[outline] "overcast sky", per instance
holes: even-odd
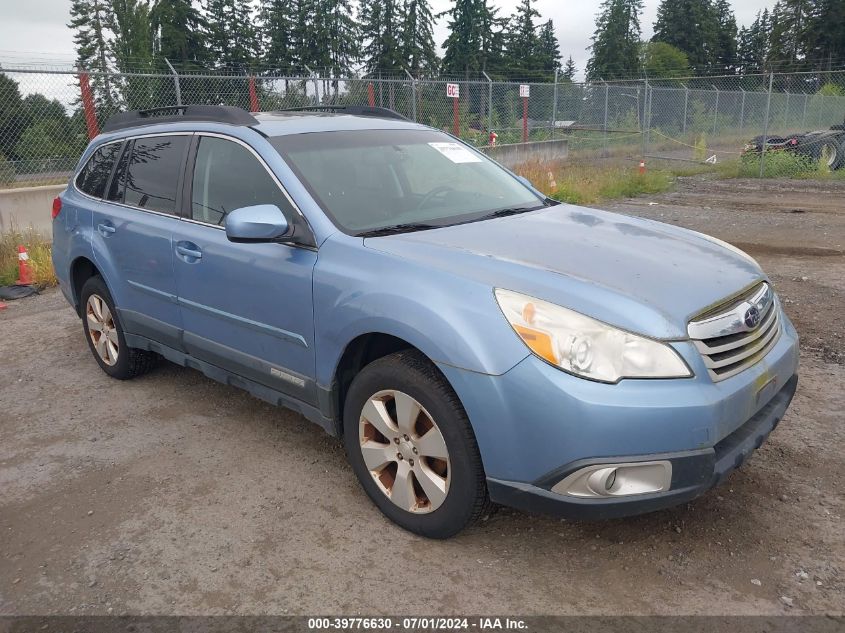
[[[15,63],[38,64],[68,64],[74,61],[72,34],[66,25],[69,19],[70,0],[0,0],[0,64],[11,68]],[[581,73],[589,56],[586,50],[593,32],[595,15],[601,0],[536,0],[535,5],[544,20],[553,19],[564,60],[571,54]],[[775,0],[734,0],[733,4],[739,25],[751,23],[757,11],[773,4]],[[659,0],[645,0],[645,9],[642,21],[644,37],[650,37]],[[510,15],[519,0],[493,0],[501,8],[500,15]],[[434,13],[445,10],[452,4],[451,0],[430,0]],[[446,36],[446,27],[444,19],[436,28],[436,42],[441,45]]]

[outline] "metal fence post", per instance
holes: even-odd
[[[764,126],[761,149],[759,177],[763,179],[764,173],[765,157],[768,138],[769,119],[773,87],[774,73],[770,73],[770,77],[764,122]]]
[[[809,94],[805,92],[804,97],[804,101],[802,119],[802,127],[804,127],[806,123],[806,119],[807,109]]]
[[[417,106],[416,85],[416,81],[414,77],[405,69],[404,71],[411,82],[412,94],[412,119],[415,123],[417,120]]]
[[[485,71],[482,71],[483,76],[485,77],[488,83],[488,136],[492,132],[493,118],[493,104],[492,100],[493,96],[492,92],[493,88],[493,81]]]
[[[552,121],[551,138],[554,139],[556,130],[557,111],[558,93],[558,75],[559,71],[556,67],[554,75],[553,101],[552,116]]]
[[[790,100],[790,93],[787,91],[785,91],[786,97],[786,102],[784,112],[784,126],[788,125],[789,116]]]
[[[718,118],[719,101],[720,93],[719,89],[714,85],[713,86],[716,92],[714,113],[713,132],[713,136],[717,135],[716,134]]]
[[[741,106],[740,115],[740,132],[742,132],[744,128],[744,114],[746,99],[746,91],[740,87],[740,91],[742,92]]]
[[[609,85],[604,81],[605,85],[604,113],[603,124],[604,148],[605,157],[608,153],[608,131],[609,99]]]
[[[176,100],[176,104],[180,106],[182,105],[181,90],[179,76],[174,68],[167,58],[164,59],[173,76]]]
[[[682,135],[686,135],[688,115],[689,89],[685,84],[684,86],[685,95],[684,102],[684,109],[682,129]]]
[[[303,64],[303,66],[308,73],[310,77],[314,80],[315,91],[316,103],[319,104],[320,102],[319,84],[318,77],[308,66]],[[306,97],[307,95],[307,89],[306,91]]]

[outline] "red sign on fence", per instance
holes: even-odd
[[[453,83],[447,83],[446,90],[447,94],[447,98],[451,98],[458,99],[459,97],[459,92],[460,88],[459,84]]]

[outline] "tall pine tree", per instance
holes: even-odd
[[[577,72],[577,68],[575,62],[570,54],[564,66],[562,74],[562,78],[567,81],[572,82],[574,81]]]
[[[694,71],[698,73],[709,73],[717,64],[717,56],[719,33],[719,24],[715,8],[710,0],[663,0],[659,6],[652,41],[667,43],[685,53]]]
[[[401,43],[402,20],[400,10],[400,0],[361,0],[359,12],[361,35],[363,42],[362,59],[368,74],[382,74],[397,75],[402,73],[404,69],[400,41]]]
[[[488,0],[455,0],[453,7],[439,15],[448,17],[449,35],[444,43],[443,69],[446,74],[454,76],[463,75],[467,78],[472,74],[488,70],[493,71],[501,69],[503,38],[501,22],[497,16],[497,9],[492,6]]]
[[[717,32],[715,41],[714,60],[717,72],[731,73],[735,71],[737,66],[737,43],[738,33],[736,19],[730,4],[729,0],[716,0],[714,8],[717,25]]]
[[[85,69],[102,73],[111,71],[112,51],[108,29],[111,19],[111,8],[106,0],[72,0],[70,11],[71,20],[68,25],[74,32],[74,41],[78,65]],[[114,84],[108,75],[97,74],[90,77],[90,81],[97,105],[111,109],[115,107],[117,97]]]
[[[402,51],[402,57],[409,72],[416,77],[423,73],[432,73],[437,70],[438,58],[433,35],[433,26],[434,20],[428,0],[405,0],[401,39]]]
[[[521,0],[514,15],[508,21],[505,39],[506,43],[505,62],[514,74],[522,78],[532,78],[540,69],[540,60],[538,56],[538,49],[539,41],[535,28],[534,19],[540,17],[539,13],[532,5],[530,0]]]
[[[208,60],[208,53],[203,35],[206,30],[206,24],[201,14],[192,4],[191,0],[158,0],[152,8],[150,15],[154,55],[161,61],[159,68],[165,67],[162,60],[166,59],[177,69],[191,70],[202,67]]]
[[[279,74],[289,74],[293,68],[300,63],[301,46],[305,39],[304,28],[300,18],[304,13],[300,10],[301,0],[262,0],[259,7],[258,19],[260,38],[262,66],[269,72]]]
[[[208,45],[215,62],[219,65],[236,69],[244,69],[254,63],[259,56],[257,35],[253,21],[253,8],[251,3],[238,0],[206,0],[204,5]]]
[[[604,80],[635,77],[639,73],[640,36],[641,32],[639,18],[643,5],[643,0],[603,0],[596,22],[596,29],[591,47],[592,55],[587,65],[587,77],[592,80]]]
[[[555,71],[560,70],[561,66],[560,61],[561,57],[559,44],[554,29],[554,25],[552,20],[548,20],[541,27],[538,34],[538,39],[536,53],[538,69],[542,72],[544,79],[548,80],[553,79]]]

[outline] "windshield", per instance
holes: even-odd
[[[377,234],[387,229],[418,230],[466,222],[491,216],[531,210],[544,206],[544,201],[498,165],[445,134],[432,130],[363,130],[308,133],[270,138],[271,142],[340,229],[355,235]]]

